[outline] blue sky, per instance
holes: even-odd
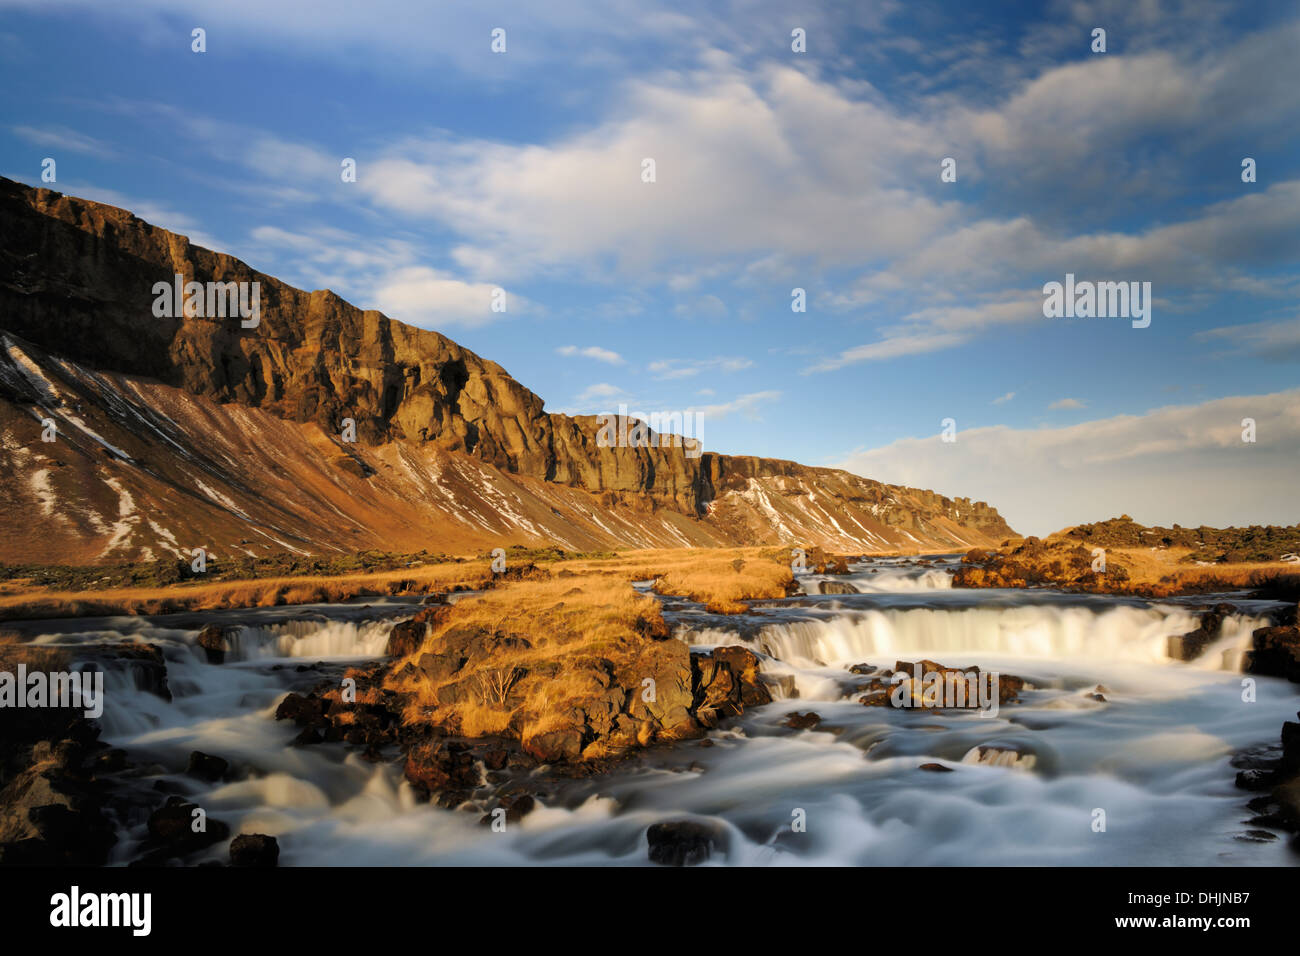
[[[702,410],[708,449],[794,459],[991,501],[1018,530],[1036,533],[1125,511],[1151,523],[1215,524],[1300,521],[1294,477],[1300,457],[1300,65],[1300,16],[1294,3],[1195,0],[985,3],[673,3],[567,0],[539,3],[133,2],[128,11],[96,2],[0,2],[0,174],[37,185],[43,157],[56,158],[58,190],[114,203],[306,289],[330,288],[357,304],[439,331],[500,364],[560,412]],[[1155,305],[1149,329],[1118,319],[1044,319],[1042,286],[1069,273],[1094,280],[1151,281]],[[507,290],[507,313],[489,311],[491,288]],[[340,182],[342,158],[357,159],[357,182]],[[1257,442],[1240,441],[1242,417],[1258,421]],[[807,313],[790,311],[792,288],[807,290]],[[942,419],[956,419],[957,442],[938,440]],[[944,157],[957,160],[957,182],[939,181]],[[191,52],[192,28],[206,29],[207,52]],[[1242,158],[1256,160],[1257,182],[1241,182]],[[1106,29],[1106,53],[1091,52],[1093,28]],[[791,51],[793,28],[806,30],[807,53]],[[641,182],[643,158],[656,159],[656,182]],[[506,30],[506,53],[490,50],[495,27]]]

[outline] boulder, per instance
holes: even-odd
[[[222,779],[230,768],[227,761],[220,757],[207,754],[197,750],[190,753],[186,770],[187,774],[209,782],[216,782]]]
[[[855,594],[860,593],[852,585],[846,582],[836,581],[821,581],[818,586],[818,593],[825,595],[832,595],[836,594],[840,595]]]
[[[1226,603],[1221,603],[1201,615],[1198,628],[1182,635],[1170,635],[1167,640],[1167,654],[1172,660],[1191,661],[1199,657],[1207,645],[1218,639],[1224,619],[1235,612],[1235,608]]]
[[[196,804],[188,803],[179,797],[170,797],[164,805],[153,812],[147,822],[148,839],[145,844],[145,853],[139,862],[158,865],[169,859],[186,856],[226,840],[229,835],[229,826],[223,822],[195,812],[200,809]]]
[[[306,696],[290,692],[278,705],[275,714],[275,719],[280,720],[289,719],[300,726],[313,725],[324,722],[329,705],[328,701],[313,694]]]
[[[721,831],[715,824],[687,820],[656,823],[647,828],[648,856],[651,862],[669,866],[683,866],[697,864],[709,859],[713,851],[721,845]]]
[[[215,624],[208,624],[200,631],[196,640],[197,645],[203,649],[209,664],[223,664],[227,648],[223,629]]]
[[[822,719],[820,715],[811,711],[805,714],[800,714],[798,711],[790,713],[782,724],[787,727],[798,730],[812,730],[817,728]]]
[[[1284,677],[1294,682],[1300,682],[1300,626],[1291,625],[1260,628],[1253,632],[1253,649],[1249,656],[1248,672],[1257,674]]]
[[[278,865],[279,851],[278,841],[275,837],[262,834],[241,834],[233,839],[230,846],[230,862],[233,867],[274,867]]]

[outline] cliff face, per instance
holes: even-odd
[[[281,545],[313,550],[367,546],[447,547],[552,541],[582,546],[754,543],[820,544],[850,550],[987,545],[1012,534],[993,508],[790,462],[708,454],[688,458],[683,447],[598,448],[595,419],[548,414],[542,400],[499,367],[441,336],[353,306],[328,291],[304,292],[116,208],[0,179],[0,395],[7,510],[36,516],[44,537],[27,525],[6,527],[0,560],[19,560],[32,545],[48,559],[127,557],[177,548],[149,525],[216,546],[245,548],[270,528]],[[154,286],[178,274],[186,281],[260,283],[260,314],[256,328],[242,328],[238,318],[158,317]],[[40,419],[57,420],[58,440],[40,442]],[[355,421],[356,444],[339,440],[343,419]],[[513,489],[496,503],[486,489],[505,484]],[[111,529],[140,515],[125,536]]]

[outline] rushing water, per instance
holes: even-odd
[[[277,702],[290,690],[305,690],[349,661],[381,655],[391,626],[415,610],[401,601],[232,612],[160,619],[119,618],[46,623],[37,627],[40,642],[72,644],[136,638],[165,651],[172,703],[137,688],[128,673],[109,673],[103,737],[147,769],[145,783],[160,779],[239,831],[278,835],[283,865],[440,864],[639,864],[647,862],[646,827],[658,821],[692,819],[716,828],[718,847],[711,864],[978,865],[1290,864],[1296,862],[1282,842],[1244,842],[1247,795],[1233,786],[1232,752],[1277,741],[1281,724],[1300,707],[1294,684],[1256,677],[1256,702],[1244,703],[1241,655],[1268,605],[1241,601],[1217,640],[1191,664],[1168,658],[1168,639],[1197,627],[1188,604],[1053,593],[954,590],[945,567],[876,560],[843,577],[859,593],[818,595],[820,577],[804,578],[807,596],[763,603],[741,622],[678,602],[665,603],[678,638],[698,647],[742,643],[760,653],[779,699],[711,734],[708,745],[693,741],[648,754],[610,775],[575,782],[537,777],[540,807],[501,834],[479,824],[479,815],[417,804],[396,762],[371,764],[342,744],[290,747],[298,728],[272,719]],[[991,717],[972,712],[921,713],[861,706],[848,666],[924,658],[1027,678],[1033,688]],[[195,642],[201,624],[224,618],[244,625],[225,664],[209,665]],[[236,782],[209,785],[179,772],[193,749],[219,755],[249,772]],[[115,863],[135,858],[144,834],[143,821],[130,828],[113,852]],[[819,731],[791,731],[782,722],[794,710],[814,710],[824,719]],[[1096,810],[1105,810],[1105,832],[1095,831]],[[942,763],[951,773],[920,770],[926,763]]]

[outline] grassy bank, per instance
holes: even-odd
[[[164,584],[117,583],[147,580],[154,564],[118,566],[105,575],[102,568],[27,569],[25,576],[10,572],[0,587],[0,621],[110,615],[154,615],[182,612],[332,602],[387,595],[419,595],[456,590],[481,590],[497,583],[490,556],[387,555],[371,552],[342,563],[363,569],[319,574],[317,559],[287,558],[262,562],[249,577],[238,577],[228,567]],[[725,614],[744,611],[744,600],[780,597],[787,593],[792,577],[783,549],[761,548],[656,550],[571,554],[555,549],[531,550],[513,547],[504,554],[508,578],[525,568],[540,578],[602,577],[624,583],[656,579],[658,592],[698,600]],[[320,559],[324,567],[336,567],[332,559]]]

